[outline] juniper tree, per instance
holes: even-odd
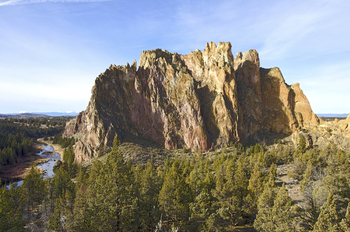
[[[33,166],[32,167],[30,171],[24,180],[22,185],[21,187],[22,193],[22,197],[23,201],[27,207],[27,210],[29,214],[30,207],[32,210],[34,206],[40,203],[43,199],[46,193],[45,183],[44,182],[41,175],[39,170]]]
[[[346,212],[345,219],[344,217],[340,223],[340,226],[343,231],[348,232],[350,231],[350,203],[349,201],[348,206]]]
[[[318,232],[335,231],[339,231],[340,229],[339,222],[340,224],[340,219],[338,215],[338,213],[336,209],[336,205],[333,193],[330,193],[327,199],[327,202],[321,207],[321,211],[317,221],[314,226],[314,230],[312,230]]]
[[[248,203],[250,212],[253,213],[257,213],[257,204],[259,196],[262,194],[264,187],[264,180],[263,175],[258,164],[255,164],[253,172],[252,172],[249,180],[249,184],[247,189],[248,191],[247,199],[246,199]]]
[[[139,202],[140,226],[144,231],[151,231],[156,225],[161,215],[160,212],[158,200],[158,196],[160,191],[161,185],[161,180],[157,173],[153,164],[149,159],[144,168],[140,171],[140,175],[137,181],[139,188]]]
[[[306,148],[306,140],[304,136],[304,135],[301,134],[299,137],[299,139],[298,150],[302,153],[304,153]]]
[[[268,232],[273,231],[280,231],[278,232],[287,231],[295,231],[295,215],[292,206],[292,202],[284,185],[278,190],[274,186],[273,188],[268,182],[265,187],[263,192],[259,198],[258,207],[258,213],[254,222],[254,228],[260,231],[264,231]]]
[[[20,231],[24,231],[24,229],[21,221],[22,217],[22,214],[21,209],[16,203],[13,196],[14,194],[18,194],[18,191],[16,189],[6,190],[6,186],[2,187],[0,186],[0,231],[11,231],[15,232]],[[0,180],[0,184],[1,184],[1,178]]]
[[[168,220],[172,220],[176,222],[183,222],[187,221],[190,215],[189,212],[189,204],[192,200],[192,196],[191,191],[189,185],[185,182],[185,178],[182,174],[182,170],[180,166],[180,160],[175,160],[170,169],[165,175],[163,185],[159,194],[159,203]]]

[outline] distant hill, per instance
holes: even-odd
[[[70,116],[75,117],[79,114],[75,112],[40,112],[36,114],[41,114],[49,116],[57,117],[62,116]]]
[[[34,113],[18,113],[4,114],[0,114],[0,119],[11,118],[36,118],[55,117],[76,117],[78,114],[75,112],[36,112]]]
[[[329,113],[327,114],[317,114],[318,117],[324,117],[339,118],[345,118],[349,115],[347,114],[335,114]]]

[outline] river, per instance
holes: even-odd
[[[53,147],[49,145],[43,144],[40,145],[45,149],[36,154],[49,159],[49,161],[37,165],[36,167],[43,169],[44,171],[43,179],[50,178],[54,177],[53,166],[57,160],[61,160],[61,156],[56,152],[55,152]],[[19,181],[12,184],[17,184],[17,187],[22,185],[23,184],[23,180]],[[42,154],[46,152],[52,152],[55,154],[53,155]],[[7,185],[8,190],[10,186],[11,185]]]

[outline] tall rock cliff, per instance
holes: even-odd
[[[144,51],[141,55],[138,69],[135,60],[132,65],[120,66],[112,65],[96,79],[88,107],[67,125],[64,136],[75,136],[78,140],[75,146],[75,151],[78,162],[85,160],[97,155],[98,151],[111,145],[116,132],[121,139],[128,134],[152,140],[168,149],[187,148],[193,151],[205,151],[217,147],[226,146],[231,142],[244,142],[250,137],[256,136],[256,132],[271,132],[289,134],[306,124],[318,123],[318,119],[312,111],[309,103],[298,84],[288,86],[278,68],[264,69],[260,68],[259,56],[255,50],[250,50],[244,53],[239,52],[234,59],[231,50],[231,43],[221,43],[217,45],[212,42],[207,44],[203,52],[199,50],[191,52],[187,55],[182,55],[158,49],[150,51]]]

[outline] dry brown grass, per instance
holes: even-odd
[[[49,159],[44,158],[38,155],[35,154],[39,152],[44,149],[38,144],[34,144],[34,151],[21,157],[22,158],[18,160],[18,162],[12,165],[7,165],[2,167],[0,171],[0,177],[3,182],[8,183],[16,181],[23,180],[28,174],[32,166],[35,166],[41,163],[47,162]],[[40,168],[41,172],[43,171]]]
[[[40,143],[49,145],[53,147],[56,153],[57,153],[63,157],[64,149],[65,148],[63,148],[58,144],[53,144],[52,141],[48,140],[44,140],[43,138],[40,138],[36,140]]]

